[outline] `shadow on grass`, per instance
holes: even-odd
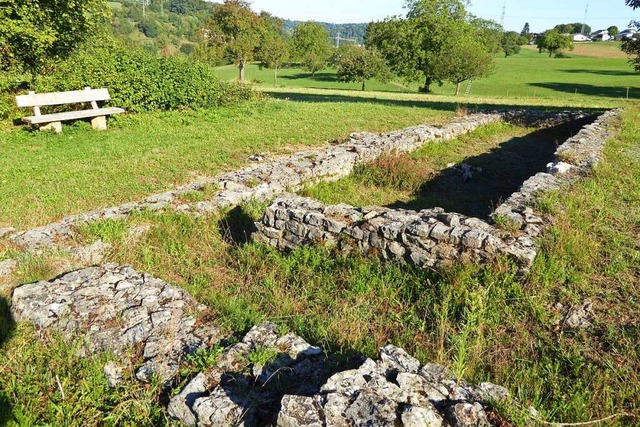
[[[218,221],[218,226],[220,233],[224,240],[226,242],[233,245],[243,245],[251,242],[253,233],[257,231],[253,218],[245,212],[242,206],[236,206],[227,213],[226,213],[222,219]]]
[[[297,102],[318,103],[361,103],[378,104],[386,106],[413,107],[444,111],[455,111],[457,107],[462,106],[469,108],[469,112],[480,111],[505,111],[524,108],[523,105],[506,105],[486,103],[480,103],[471,99],[462,97],[457,101],[409,100],[377,98],[373,96],[366,97],[349,95],[351,91],[345,90],[346,95],[340,94],[310,94],[291,92],[285,92],[265,91],[266,94],[273,98]],[[553,110],[566,110],[571,108],[563,107],[534,107],[534,109]],[[602,111],[602,109],[594,108],[580,108],[581,111],[596,113]],[[390,93],[399,93],[397,92],[387,92]]]
[[[569,83],[531,83],[528,85],[560,92],[581,95],[585,95],[597,97],[610,98],[626,98],[627,94],[627,86],[599,86],[587,84]],[[640,88],[636,87],[630,87],[629,97],[638,97],[640,94]]]
[[[2,348],[10,338],[15,328],[15,323],[10,311],[9,301],[4,297],[0,295],[0,348]],[[10,403],[2,391],[0,391],[0,425],[6,425],[13,417]]]
[[[592,74],[608,76],[636,76],[639,74],[634,71],[610,70],[600,70],[578,69],[571,69],[567,70],[560,70],[565,73],[578,74]]]
[[[317,73],[314,78],[311,73],[300,73],[285,75],[278,77],[284,80],[309,80],[321,82],[340,83],[340,81],[335,73]]]
[[[584,126],[593,122],[595,116],[536,131],[522,137],[512,138],[489,152],[465,159],[464,162],[475,168],[481,168],[482,173],[475,173],[471,180],[464,182],[461,172],[452,167],[439,172],[434,178],[424,183],[409,203],[394,203],[390,207],[417,210],[436,207],[444,208],[447,212],[455,212],[470,216],[487,219],[493,210],[513,193],[519,189],[525,180],[539,172],[545,171],[547,164],[553,160],[557,146],[578,132]]]

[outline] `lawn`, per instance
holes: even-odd
[[[593,43],[592,55],[553,60],[528,49],[513,58],[499,58],[495,76],[474,83],[469,97],[453,97],[450,84],[436,89],[436,94],[422,95],[396,85],[371,83],[369,93],[336,81],[331,70],[315,80],[295,69],[283,70],[280,88],[271,86],[271,71],[251,66],[247,76],[271,97],[246,104],[211,110],[128,115],[112,120],[108,132],[96,133],[85,123],[66,127],[61,135],[33,132],[4,123],[0,136],[0,226],[23,228],[45,224],[66,215],[138,199],[166,188],[248,164],[248,155],[256,152],[285,153],[344,139],[353,131],[379,132],[422,123],[440,123],[460,111],[537,105],[546,108],[627,108],[605,151],[603,162],[572,190],[545,196],[543,205],[557,219],[539,242],[539,255],[530,274],[523,277],[504,259],[487,266],[461,265],[442,271],[424,271],[357,256],[347,256],[322,247],[303,248],[284,254],[258,243],[237,244],[228,240],[230,233],[247,232],[266,206],[253,202],[236,209],[201,217],[165,212],[142,212],[124,220],[95,223],[80,230],[79,246],[100,238],[113,245],[107,260],[127,264],[180,286],[214,311],[213,321],[227,332],[240,332],[268,318],[326,349],[348,355],[356,352],[374,356],[379,346],[389,343],[404,347],[423,362],[440,362],[472,381],[490,381],[506,386],[523,405],[537,407],[542,418],[556,422],[584,422],[623,412],[636,415],[608,423],[614,426],[640,425],[640,323],[640,245],[640,126],[640,82],[622,58],[607,58],[613,53],[596,53],[595,49],[608,49]],[[7,283],[0,283],[0,425],[172,425],[165,412],[166,396],[158,385],[140,385],[129,374],[118,389],[110,389],[100,369],[110,354],[81,359],[55,335],[43,335],[26,324],[12,325],[8,320],[7,286],[52,278],[70,268],[70,258],[59,251],[25,253],[0,240],[0,260],[16,258],[19,267]],[[402,158],[391,156],[361,168],[344,180],[305,189],[306,194],[334,203],[402,205],[417,209],[438,204],[480,215],[511,189],[458,188],[455,194],[444,193],[453,183],[433,179],[451,162],[487,160],[486,153],[506,153],[504,147],[517,147],[518,159],[528,159],[537,170],[546,160],[545,154],[568,135],[496,123],[453,141],[431,145]],[[565,332],[556,326],[560,316],[558,305],[574,307],[589,299],[595,306],[592,328]],[[509,187],[532,171],[509,167]],[[443,191],[441,197],[430,200],[422,190],[426,182]],[[131,226],[143,226],[146,231],[135,240],[128,235]],[[519,425],[527,425],[515,408],[505,408]],[[218,69],[224,78],[234,78],[234,67]],[[185,377],[194,373],[188,362],[183,367]],[[629,86],[631,101],[624,99]]]
[[[629,100],[640,100],[640,76],[631,68],[626,59],[617,48],[617,44],[592,43],[577,46],[575,53],[569,53],[566,58],[551,58],[530,46],[524,47],[520,54],[508,58],[498,55],[494,75],[472,82],[470,96],[459,96],[461,102],[482,102],[485,98],[508,99],[512,102],[572,104],[582,106],[592,104],[619,104],[627,99],[627,88]],[[305,88],[312,89],[338,89],[356,92],[361,86],[355,83],[341,83],[332,68],[317,74],[316,78],[298,67],[282,70],[276,91],[281,92],[291,89]],[[257,84],[263,91],[273,91],[273,71],[252,64],[247,68],[247,79]],[[399,82],[384,84],[371,80],[367,90],[374,92],[417,92],[418,83],[404,86]],[[233,65],[217,68],[220,77],[228,80],[237,79],[237,70]],[[441,87],[433,85],[433,94],[451,96],[456,92],[453,84],[446,83]]]

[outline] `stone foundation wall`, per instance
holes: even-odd
[[[257,225],[256,238],[280,249],[289,249],[299,246],[322,242],[332,244],[344,251],[358,250],[362,253],[378,255],[386,260],[405,261],[422,268],[437,267],[464,260],[475,261],[486,261],[497,255],[508,255],[523,268],[529,268],[536,254],[533,243],[527,236],[518,238],[481,220],[453,213],[447,213],[440,209],[429,209],[418,212],[405,210],[396,210],[380,207],[357,208],[349,205],[327,206],[315,200],[291,195],[280,196],[269,208]]]
[[[466,260],[483,262],[501,255],[510,256],[524,271],[531,266],[536,256],[534,238],[540,235],[543,226],[550,218],[534,211],[535,202],[542,192],[563,188],[588,172],[601,156],[605,142],[610,135],[609,129],[620,112],[612,111],[604,114],[558,148],[555,161],[549,164],[547,173],[539,173],[525,182],[519,191],[515,193],[492,214],[495,221],[499,215],[504,221],[506,228],[501,230],[493,223],[455,213],[448,213],[439,208],[420,211],[395,210],[379,207],[358,208],[347,205],[327,206],[317,201],[290,195],[280,196],[257,223],[258,232],[254,237],[280,249],[289,249],[302,245],[323,242],[335,245],[341,250],[350,251],[356,249],[363,253],[378,255],[387,260],[405,261],[420,267],[434,267]]]

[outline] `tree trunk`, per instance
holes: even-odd
[[[274,71],[274,87],[277,87],[277,82],[278,68],[275,68]]]
[[[420,92],[427,93],[431,92],[430,87],[433,82],[431,78],[430,77],[426,77],[425,80],[425,86],[420,88],[419,89]]]
[[[553,51],[549,51],[549,58],[551,58],[553,54]]]
[[[455,96],[459,96],[461,84],[461,82],[457,82]]]
[[[362,83],[362,91],[366,91],[366,80],[363,80]]]
[[[245,61],[243,60],[241,60],[239,64],[239,81],[241,82],[245,82]]]

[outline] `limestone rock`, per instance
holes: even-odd
[[[12,259],[5,259],[7,260],[0,261],[0,277],[10,276],[18,265],[16,261]]]
[[[128,350],[140,348],[143,365],[135,372],[138,378],[147,381],[151,373],[168,382],[175,374],[183,356],[220,339],[218,329],[210,325],[199,325],[193,313],[204,312],[206,308],[197,304],[186,292],[163,281],[137,272],[131,267],[109,264],[102,267],[92,267],[68,273],[49,282],[38,282],[17,287],[13,292],[11,309],[15,319],[33,322],[38,328],[57,330],[70,340],[81,338],[81,344],[78,349],[79,356],[106,350],[124,358]]]

